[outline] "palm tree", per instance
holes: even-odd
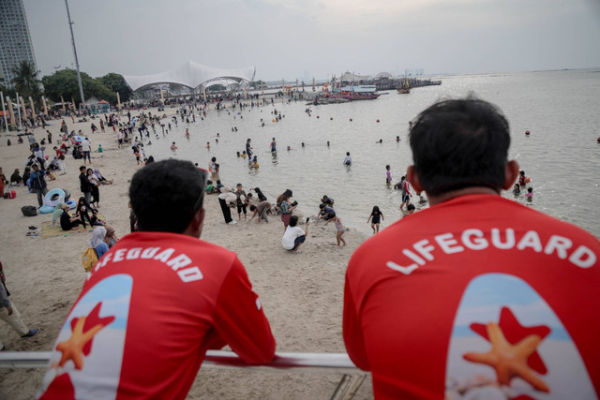
[[[12,71],[15,76],[12,81],[17,92],[25,99],[31,96],[33,99],[38,100],[41,94],[40,86],[41,82],[38,78],[39,71],[36,71],[34,64],[26,60],[22,60],[19,65],[14,67]]]

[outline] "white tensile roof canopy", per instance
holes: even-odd
[[[168,71],[155,74],[145,75],[124,75],[124,79],[133,91],[157,84],[172,83],[182,85],[194,89],[208,82],[219,79],[229,79],[239,82],[245,80],[251,82],[254,78],[256,70],[254,65],[246,68],[230,69],[225,69],[210,67],[190,61],[185,64],[175,69]]]

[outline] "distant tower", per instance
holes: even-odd
[[[7,87],[13,87],[12,79],[15,77],[12,72],[13,68],[18,66],[22,60],[26,60],[32,63],[36,71],[37,65],[35,59],[28,25],[24,7],[23,0],[0,0],[0,78],[4,77],[4,81],[0,83]]]

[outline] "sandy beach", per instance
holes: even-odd
[[[278,352],[344,352],[341,324],[342,316],[344,276],[347,263],[352,253],[367,237],[352,230],[344,236],[348,244],[344,249],[336,246],[334,225],[311,224],[309,237],[300,254],[291,254],[282,249],[280,240],[284,227],[277,217],[270,218],[270,224],[240,223],[236,225],[225,225],[215,195],[208,195],[205,202],[206,217],[202,239],[225,247],[235,252],[246,267],[255,290],[259,294],[276,339]],[[81,255],[90,236],[89,232],[74,232],[51,237],[27,236],[29,226],[41,227],[43,222],[51,221],[51,214],[24,217],[20,211],[23,205],[37,205],[36,195],[28,192],[25,186],[13,188],[17,194],[16,199],[0,199],[0,249],[11,297],[29,328],[40,328],[40,333],[30,339],[22,339],[6,324],[0,322],[0,336],[9,351],[49,351],[67,314],[82,286],[85,276],[81,263]],[[201,368],[188,398],[259,399],[329,399],[342,377],[342,372],[305,371],[297,372],[284,372],[261,369],[217,369]],[[101,186],[101,214],[121,238],[129,232],[128,186],[132,175],[138,168],[129,146],[119,150],[111,127],[104,133],[91,134],[90,121],[73,125],[67,118],[69,129],[82,130],[92,141],[92,168],[98,168],[107,179],[113,180],[114,184]],[[35,394],[45,370],[41,369],[0,369],[0,399],[31,399]],[[0,146],[0,165],[8,179],[15,167],[22,173],[29,150],[28,143],[18,144],[15,136],[10,138],[13,146],[6,146],[6,136],[2,134]],[[49,190],[55,188],[68,189],[76,199],[80,196],[78,175],[82,160],[75,160],[69,155],[66,160],[67,175],[58,175],[55,181],[47,181]],[[367,378],[354,399],[372,398],[370,378]],[[60,121],[54,120],[50,129],[56,141]],[[34,132],[38,141],[45,137],[44,129],[36,128]],[[53,156],[52,145],[46,144],[46,154]],[[99,143],[103,145],[104,153],[95,152]],[[352,375],[365,374],[357,369]],[[173,108],[165,110],[170,114],[176,112]],[[223,182],[230,187],[236,182]]]

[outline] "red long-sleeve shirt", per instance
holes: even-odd
[[[60,364],[50,369],[44,380],[42,398],[82,398],[124,399],[145,397],[179,399],[185,398],[209,347],[218,349],[227,343],[245,362],[252,364],[268,363],[274,358],[275,341],[257,295],[253,291],[245,269],[234,253],[215,245],[184,235],[154,232],[136,232],[126,236],[99,260],[67,318],[54,347],[51,362]],[[75,339],[82,338],[79,343],[86,343],[79,350]],[[78,320],[85,317],[85,323]]]
[[[600,391],[600,299],[600,243],[595,237],[577,227],[550,217],[510,200],[495,195],[469,195],[455,198],[404,218],[364,243],[352,256],[346,274],[343,332],[347,351],[357,366],[372,373],[375,399],[390,399],[497,398],[498,394],[519,399],[596,399]]]

